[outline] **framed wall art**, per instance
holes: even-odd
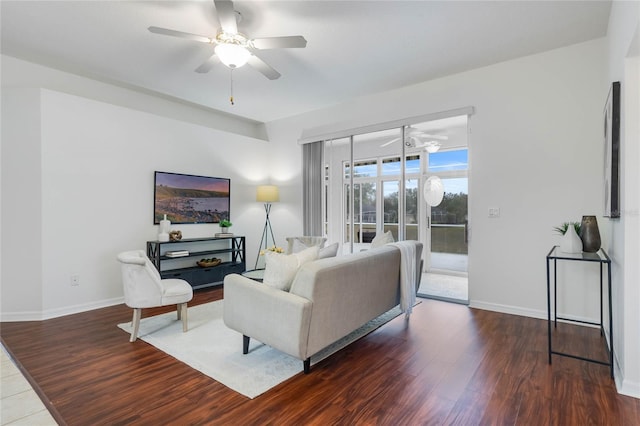
[[[620,149],[620,82],[613,82],[609,91],[606,102],[604,112],[604,157],[605,161],[604,166],[604,216],[612,218],[620,218],[620,175],[619,171]]]
[[[230,178],[225,178],[191,175],[156,171],[154,179],[154,224],[159,224],[165,215],[171,224],[204,223],[218,223],[224,219],[229,219],[230,201]]]

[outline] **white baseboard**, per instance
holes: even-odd
[[[470,301],[469,307],[503,313],[516,315],[546,320],[549,318],[546,310],[543,311],[530,309],[514,306],[491,303],[486,302]],[[598,322],[599,319],[578,316],[559,312],[558,315],[562,317],[570,320],[586,322]],[[591,327],[600,327],[595,325],[581,323],[576,325]],[[559,323],[563,320],[558,319]]]
[[[0,316],[0,322],[6,322],[31,321],[40,321],[64,316],[88,311],[120,304],[124,303],[124,297],[119,297],[85,304],[75,305],[62,308],[58,308],[44,311],[1,312]]]
[[[540,319],[547,319],[547,314],[546,310],[542,311],[507,305],[504,305],[486,302],[470,300],[469,307],[479,309],[497,312],[522,316]]]
[[[621,384],[616,379],[616,385],[618,393],[628,396],[640,399],[640,383],[636,382],[632,382],[628,380],[623,380]]]
[[[5,312],[3,311],[0,315],[0,322],[9,322],[32,321],[38,321],[42,320],[42,311],[32,311],[10,312]]]
[[[621,394],[632,397],[640,399],[640,383],[624,379],[624,371],[621,370],[617,352],[614,354],[615,360],[614,362],[615,374],[614,373],[616,388],[619,394]]]

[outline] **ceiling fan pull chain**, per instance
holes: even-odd
[[[230,70],[230,101],[231,105],[235,105],[234,101],[233,92],[233,73],[234,69],[232,67]]]

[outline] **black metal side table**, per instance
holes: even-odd
[[[585,252],[574,254],[560,252],[559,246],[554,246],[548,254],[546,259],[547,275],[547,300],[548,322],[548,363],[552,364],[552,354],[568,357],[609,366],[611,377],[614,378],[614,367],[613,362],[614,358],[613,339],[612,316],[611,279],[611,260],[605,251],[602,248],[595,253],[589,253]],[[592,322],[560,317],[557,314],[557,265],[558,261],[573,261],[594,262],[599,263],[600,269],[600,322]],[[554,327],[557,327],[557,320],[594,325],[598,325],[602,336],[605,332],[603,301],[603,283],[604,265],[607,265],[607,288],[608,310],[608,343],[604,335],[608,358],[608,362],[552,350],[552,346],[551,283],[551,263],[553,263],[553,300],[554,304],[553,313],[553,317]]]

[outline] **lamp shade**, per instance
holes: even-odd
[[[273,185],[261,185],[257,187],[256,200],[257,201],[269,203],[271,202],[275,202],[279,201],[279,190],[277,186]]]
[[[214,50],[219,59],[229,68],[238,68],[246,64],[251,54],[247,49],[239,45],[231,43],[223,43],[217,45]]]

